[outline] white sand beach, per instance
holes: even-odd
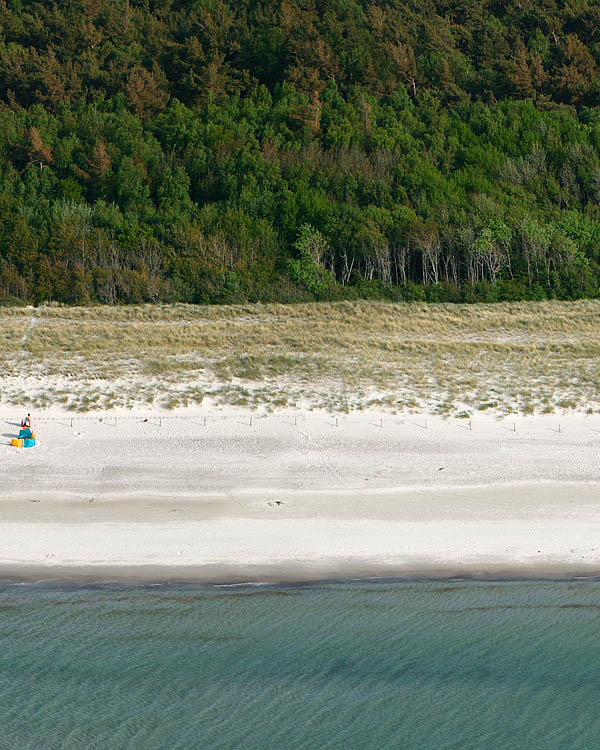
[[[305,579],[360,575],[587,575],[600,573],[600,419],[596,416],[546,416],[466,420],[361,412],[337,416],[300,410],[262,415],[209,404],[168,414],[127,412],[77,416],[56,410],[32,414],[39,445],[31,449],[10,448],[10,437],[18,431],[19,411],[3,414],[0,453],[0,576],[16,578],[75,576],[230,581]]]

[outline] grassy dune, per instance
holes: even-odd
[[[423,411],[459,417],[487,409],[499,414],[552,412],[558,410],[599,411],[600,301],[485,304],[481,305],[436,305],[365,302],[294,305],[80,307],[0,308],[0,398],[4,404],[61,405],[77,411],[144,404],[169,408],[199,403],[205,398],[252,407],[310,406],[342,411],[371,407],[394,411]]]

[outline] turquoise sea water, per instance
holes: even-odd
[[[0,747],[5,748],[380,748],[555,749],[600,747],[600,582],[378,581],[318,583],[310,586],[210,587],[187,585],[136,586],[0,585]]]

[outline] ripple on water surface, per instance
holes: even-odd
[[[0,703],[2,714],[0,747],[13,748],[378,748],[586,748],[600,747],[600,640],[600,581],[553,582],[433,581],[355,581],[295,586],[215,587],[184,585],[142,586],[0,585]]]

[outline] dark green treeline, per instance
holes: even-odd
[[[600,4],[592,0],[408,0],[196,0],[192,2],[125,0],[75,0],[65,3],[6,0],[0,3],[0,300],[124,303],[147,301],[227,302],[377,297],[394,299],[477,300],[599,296],[600,275]]]

